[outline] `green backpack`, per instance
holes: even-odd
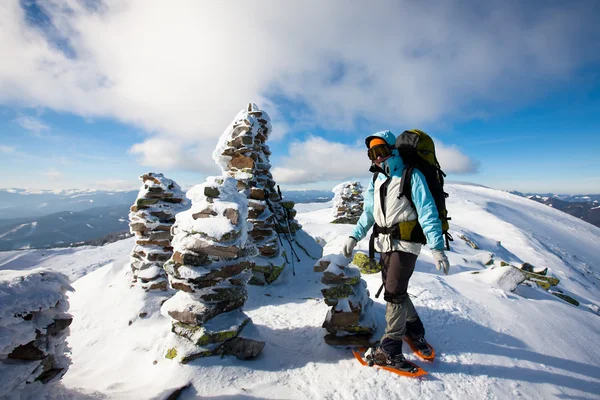
[[[436,156],[434,143],[430,136],[418,129],[404,131],[396,140],[396,146],[405,165],[405,169],[402,176],[402,186],[400,190],[400,197],[404,196],[414,205],[412,198],[411,183],[412,172],[416,167],[424,176],[430,191],[434,199],[442,225],[442,231],[445,237],[446,249],[450,249],[449,241],[453,241],[452,237],[449,233],[449,222],[448,212],[446,208],[446,199],[448,195],[444,190],[444,178],[446,175],[441,169]]]

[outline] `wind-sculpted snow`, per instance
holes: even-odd
[[[77,263],[91,272],[93,261],[99,268],[73,283],[76,290],[69,298],[74,319],[69,339],[73,364],[56,389],[77,399],[99,394],[114,399],[165,398],[173,390],[189,383],[193,386],[183,392],[181,399],[197,398],[376,399],[546,399],[561,398],[596,399],[600,390],[600,317],[596,308],[600,303],[600,255],[600,229],[541,204],[503,192],[481,187],[451,184],[448,207],[451,217],[452,251],[447,252],[452,265],[448,277],[437,273],[429,249],[422,250],[408,291],[425,325],[427,338],[437,351],[434,364],[420,364],[431,373],[423,380],[392,377],[387,372],[361,367],[348,349],[331,347],[322,340],[326,332],[321,325],[329,307],[322,301],[320,275],[312,271],[315,260],[301,255],[294,277],[287,267],[273,286],[249,286],[244,311],[254,322],[243,330],[267,342],[262,354],[251,362],[241,362],[232,357],[200,359],[183,366],[164,357],[170,324],[159,312],[159,304],[150,293],[130,290],[125,279],[131,240],[126,247],[117,242],[102,247],[110,264],[101,263],[101,255],[82,249],[42,256],[39,251],[28,251],[13,261],[0,252],[0,264],[26,269],[24,259],[32,266],[37,258],[45,266],[72,271]],[[330,225],[331,205],[310,206],[296,215],[304,230],[324,245],[323,254],[339,254],[353,226],[345,224]],[[380,274],[363,275],[371,295],[378,329],[373,336],[380,336],[385,325],[385,302],[373,297],[381,282]],[[509,264],[528,275],[522,264],[529,263],[537,273],[547,269],[546,277],[560,280],[546,291],[529,275],[513,292],[509,291],[520,278]],[[565,294],[580,302],[576,307],[556,295]],[[359,242],[356,251],[367,252],[368,239]],[[421,363],[410,351],[405,352],[410,361]],[[458,235],[473,241],[476,249]],[[147,314],[140,317],[142,307]]]
[[[0,274],[0,398],[11,395],[29,385],[36,387],[40,383],[46,383],[64,374],[69,364],[65,340],[72,317],[67,313],[68,305],[65,292],[72,289],[66,276],[57,272],[40,269],[23,271],[4,270]]]

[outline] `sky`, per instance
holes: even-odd
[[[370,180],[364,138],[374,132],[388,129],[397,134],[414,127],[428,132],[435,140],[440,164],[451,181],[471,182],[505,190],[583,194],[600,192],[600,1],[391,1],[356,2],[339,0],[291,2],[275,1],[169,1],[84,0],[4,1],[0,4],[0,187],[39,189],[134,189],[140,186],[139,176],[148,171],[161,172],[187,189],[220,172],[210,156],[220,136],[239,111],[252,101],[269,114],[274,128],[269,140],[273,176],[283,188],[328,189],[347,179]]]

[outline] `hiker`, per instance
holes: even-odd
[[[425,339],[425,329],[407,292],[409,280],[413,273],[418,256],[425,238],[431,249],[437,269],[447,274],[450,266],[444,251],[445,246],[441,223],[436,205],[422,173],[415,169],[411,176],[412,203],[406,196],[400,196],[401,180],[405,165],[395,145],[397,139],[391,131],[380,131],[366,138],[369,159],[373,162],[370,171],[375,173],[364,199],[364,210],[351,235],[345,244],[343,250],[344,256],[350,257],[358,241],[365,237],[370,228],[374,225],[374,230],[370,242],[370,257],[373,258],[375,250],[381,253],[380,260],[386,305],[386,330],[379,345],[374,352],[374,362],[410,371],[414,365],[405,361],[402,350],[402,344],[404,336],[421,352],[423,357],[433,356],[431,347]],[[401,227],[406,234],[406,226],[411,239],[414,233],[410,229],[419,230],[424,238],[414,241],[399,240],[395,238],[394,230],[400,232]]]

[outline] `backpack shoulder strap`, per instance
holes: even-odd
[[[414,204],[412,198],[412,186],[411,184],[412,174],[415,168],[415,165],[407,165],[404,170],[402,174],[401,181],[400,194],[399,192],[398,199],[399,199],[403,196],[407,198],[414,207]]]

